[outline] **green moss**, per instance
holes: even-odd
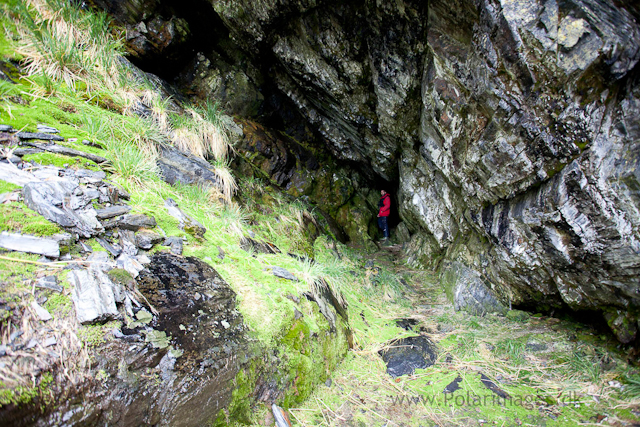
[[[56,224],[46,219],[39,214],[29,208],[23,203],[16,202],[9,204],[0,204],[0,231],[7,231],[38,236],[50,236],[62,232],[61,228]]]
[[[124,285],[130,284],[134,280],[130,273],[123,269],[119,268],[116,268],[109,271],[108,275],[112,281],[119,284]]]
[[[0,382],[0,406],[12,404],[18,405],[31,403],[37,399],[41,399],[45,403],[51,401],[53,397],[51,389],[54,380],[52,374],[46,371],[39,379],[37,386],[19,386],[13,389],[7,388],[3,382]]]
[[[73,167],[93,170],[97,171],[102,169],[94,162],[80,157],[71,157],[53,153],[49,153],[43,152],[24,156],[23,161],[31,162],[32,161],[44,165],[51,165],[62,168],[67,167]]]
[[[44,306],[54,317],[63,316],[68,315],[71,311],[73,307],[72,301],[70,297],[61,293],[53,292],[48,298]]]
[[[85,347],[96,347],[107,341],[105,336],[111,329],[118,328],[122,325],[119,321],[111,321],[105,324],[87,325],[83,325],[79,326],[77,333],[78,336],[83,343]]]
[[[16,190],[21,188],[20,187],[11,183],[4,181],[0,180],[0,194],[1,194],[9,192]]]
[[[28,277],[32,277],[32,273],[39,268],[38,265],[20,262],[20,260],[35,261],[41,256],[38,255],[15,252],[16,253],[11,253],[9,257],[18,261],[13,261],[2,259],[0,259],[0,281],[12,283],[24,287],[22,280]],[[8,290],[5,286],[4,290]]]

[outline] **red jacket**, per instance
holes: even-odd
[[[382,206],[379,209],[379,216],[382,217],[388,217],[390,214],[390,210],[391,202],[389,194],[388,193],[381,197]]]

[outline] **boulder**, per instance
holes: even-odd
[[[218,188],[222,188],[222,182],[220,178],[214,171],[213,166],[204,160],[192,155],[186,154],[172,147],[163,147],[157,160],[157,164],[165,181],[172,185],[177,183],[198,185],[205,188],[211,186]]]
[[[505,314],[507,310],[503,304],[499,301],[494,292],[490,288],[491,284],[485,280],[474,270],[467,267],[463,264],[458,262],[448,262],[442,267],[440,278],[447,294],[451,300],[453,300],[455,311],[462,310],[477,316],[483,316],[489,313],[496,313]]]
[[[424,369],[434,364],[437,358],[437,350],[435,344],[430,341],[426,336],[413,336],[387,342],[383,349],[378,352],[387,366],[387,373],[395,378],[404,375],[412,375],[416,369]]]

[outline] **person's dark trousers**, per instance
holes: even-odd
[[[389,237],[389,233],[387,221],[387,217],[381,216],[383,217],[378,217],[378,224],[380,229],[382,229],[384,236],[385,239]]]

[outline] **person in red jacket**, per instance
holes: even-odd
[[[389,194],[385,190],[381,190],[381,197],[378,203],[379,211],[378,216],[378,224],[379,228],[383,231],[385,242],[389,237],[389,232],[387,220],[390,213],[391,200]]]

